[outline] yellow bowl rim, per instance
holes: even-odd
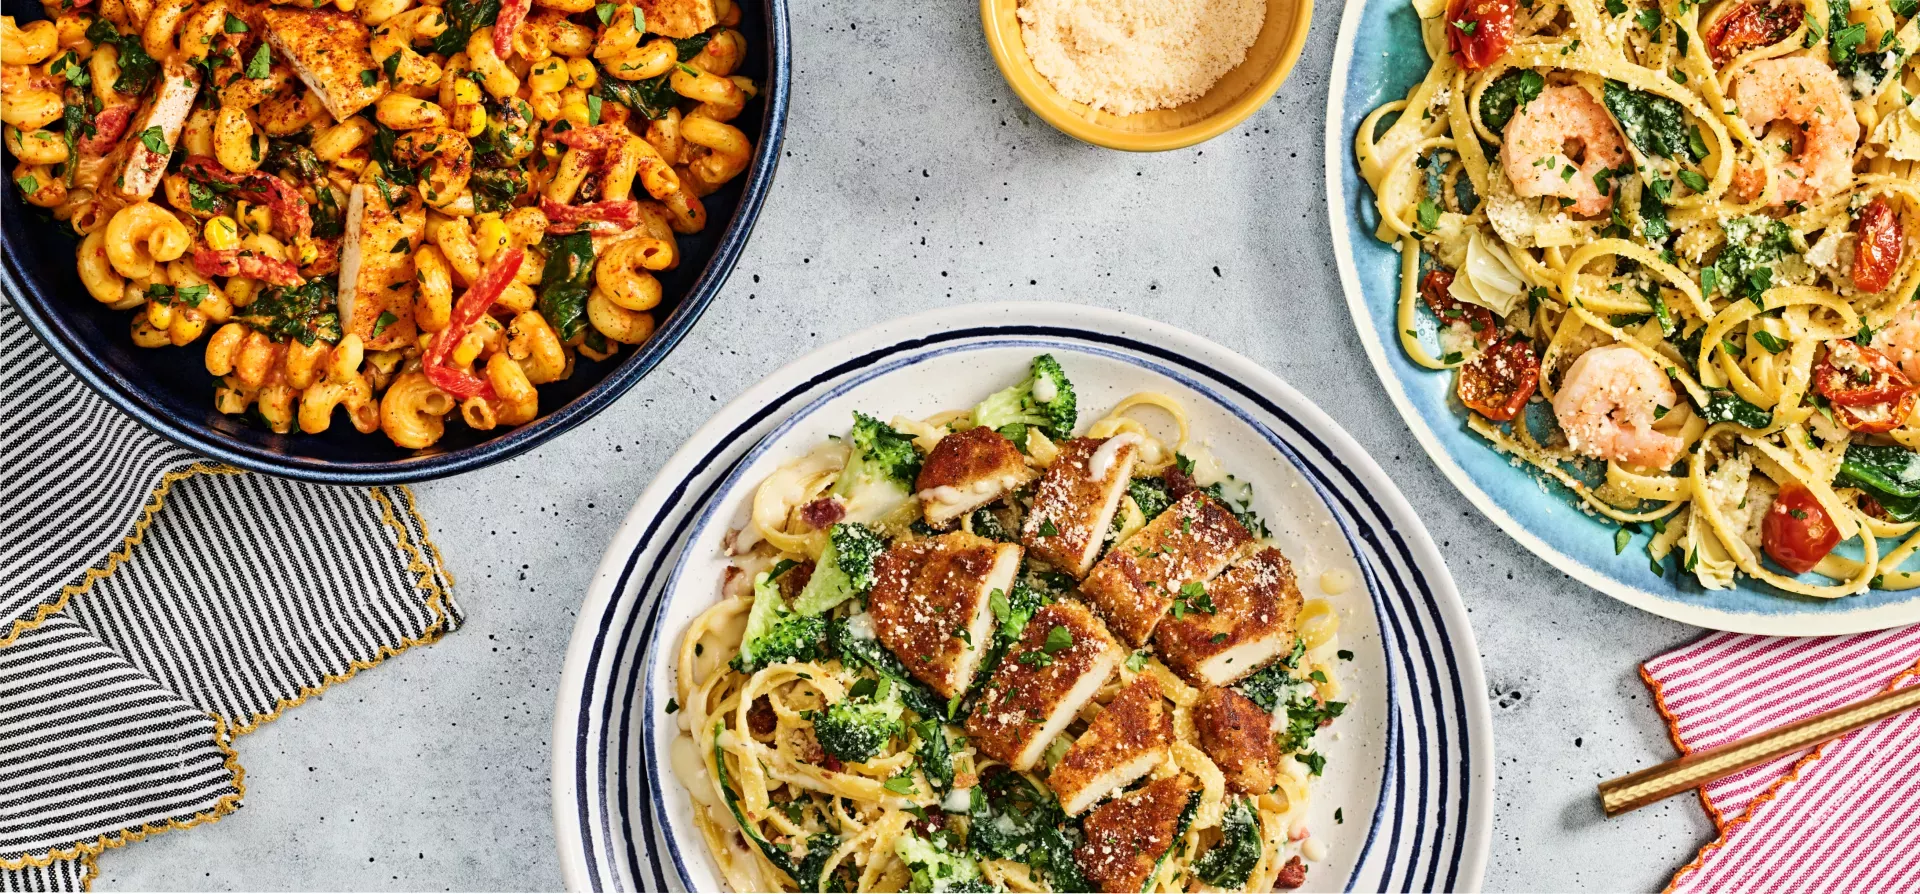
[[[1048,96],[1060,103],[1071,102],[1058,95],[1023,55],[1018,59],[1001,27],[995,10],[1010,5],[1017,7],[1019,0],[980,0],[979,5],[984,36],[992,57],[1007,83],[1030,111],[1061,132],[1089,144],[1122,151],[1153,152],[1186,148],[1213,138],[1241,124],[1274,95],[1296,64],[1311,26],[1313,0],[1266,0],[1270,11],[1276,2],[1293,2],[1300,12],[1273,68],[1245,94],[1208,117],[1178,128],[1152,133],[1143,133],[1117,130],[1062,111],[1047,102],[1037,102],[1035,96]]]

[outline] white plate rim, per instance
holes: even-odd
[[[647,548],[640,543],[643,529],[665,513],[688,517],[704,511],[700,506],[682,507],[669,502],[696,482],[725,477],[728,471],[696,470],[705,448],[731,427],[737,431],[785,389],[792,403],[833,385],[841,376],[805,390],[789,386],[879,344],[895,351],[914,338],[992,322],[1013,329],[1025,323],[1080,330],[1092,336],[1148,337],[1185,357],[1202,357],[1223,381],[1230,378],[1277,400],[1312,436],[1328,443],[1327,456],[1352,465],[1341,469],[1392,524],[1391,536],[1409,571],[1419,575],[1433,623],[1442,624],[1445,658],[1456,665],[1453,691],[1462,724],[1457,737],[1475,742],[1458,767],[1442,771],[1460,779],[1458,800],[1466,800],[1453,878],[1461,889],[1477,889],[1483,879],[1491,833],[1493,739],[1483,674],[1463,605],[1434,543],[1409,505],[1367,453],[1321,411],[1271,373],[1231,351],[1174,328],[1123,313],[1064,304],[1010,303],[939,309],[883,324],[840,340],[790,364],[724,407],[667,462],[633,507],[603,558],[578,619],[565,663],[554,722],[553,804],[563,876],[569,889],[599,887],[600,876],[588,869],[590,838],[584,828],[589,807],[580,794],[592,721],[582,715],[589,649],[601,638],[596,621],[635,597],[614,592],[618,579]],[[723,445],[731,461],[714,464],[711,450],[703,461],[730,469],[757,446],[762,433],[779,422],[762,420],[754,436]],[[654,566],[675,564],[678,542],[661,547]],[[1407,622],[1421,637],[1433,636],[1415,616]],[[630,613],[657,614],[662,603],[631,609]],[[652,654],[647,654],[639,678],[651,677]],[[1379,573],[1358,549],[1356,555],[1371,574]]]
[[[1336,265],[1350,315],[1372,367],[1395,408],[1429,458],[1478,511],[1532,553],[1586,586],[1647,612],[1693,626],[1738,633],[1780,636],[1841,635],[1886,629],[1920,620],[1920,601],[1902,602],[1841,614],[1760,614],[1733,612],[1682,603],[1609,577],[1551,546],[1513,518],[1456,463],[1406,394],[1371,323],[1351,246],[1354,231],[1341,177],[1352,153],[1352,136],[1344,130],[1346,88],[1361,19],[1368,4],[1406,0],[1353,0],[1343,10],[1330,79],[1325,134],[1325,190]]]

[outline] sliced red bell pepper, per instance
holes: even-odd
[[[515,247],[499,255],[458,300],[451,312],[449,325],[436,334],[423,360],[424,373],[435,386],[459,399],[475,397],[493,399],[494,393],[489,383],[469,370],[460,369],[447,364],[451,353],[470,327],[486,314],[518,272],[524,257],[523,249]]]

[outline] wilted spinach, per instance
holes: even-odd
[[[1709,399],[1706,405],[1700,408],[1701,415],[1709,423],[1731,422],[1752,429],[1763,429],[1772,424],[1772,411],[1753,405],[1729,390],[1709,390]]]
[[[1684,161],[1692,158],[1690,140],[1681,105],[1673,100],[1653,93],[1633,90],[1620,82],[1608,79],[1603,87],[1603,99],[1607,108],[1619,122],[1628,138],[1645,153]]]
[[[501,0],[448,0],[443,7],[444,17],[447,23],[446,30],[433,41],[431,50],[449,56],[465,52],[466,45],[474,32],[494,24],[500,12]]]
[[[592,287],[592,275],[595,259],[591,234],[577,233],[548,239],[548,258],[543,269],[538,307],[563,341],[574,339],[586,322],[586,302]]]
[[[86,38],[96,44],[112,44],[118,52],[119,75],[112,87],[117,92],[133,95],[144,93],[160,73],[160,63],[147,53],[139,35],[120,33],[110,21],[103,18],[95,20],[85,33]]]
[[[316,277],[299,286],[269,288],[235,318],[277,341],[291,339],[310,346],[317,340],[336,343],[343,337],[336,307],[336,291],[332,277]]]
[[[1524,108],[1543,91],[1545,83],[1543,77],[1535,71],[1523,69],[1507,72],[1490,84],[1482,94],[1480,102],[1481,121],[1493,132],[1500,133],[1517,111]]]

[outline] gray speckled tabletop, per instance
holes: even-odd
[[[1142,157],[1088,147],[1057,133],[1027,112],[1002,81],[982,42],[975,3],[830,0],[793,5],[795,85],[785,156],[756,232],[727,287],[689,337],[653,374],[597,418],[518,460],[414,489],[471,619],[463,631],[340,686],[237,742],[248,786],[245,808],[214,826],[160,835],[101,857],[99,889],[527,890],[560,886],[549,808],[549,740],[556,682],[577,609],[602,549],[655,470],[718,407],[791,358],[876,321],[949,303],[1043,298],[1116,308],[1181,325],[1265,364],[1328,410],[1378,458],[1434,532],[1463,593],[1485,661],[1497,740],[1497,783],[1489,890],[1657,890],[1712,830],[1691,797],[1604,821],[1593,784],[1674,753],[1637,673],[1637,663],[1698,633],[1594,593],[1527,553],[1468,506],[1407,433],[1364,357],[1336,279],[1322,185],[1323,118],[1339,4],[1323,1],[1299,65],[1278,95],[1242,127],[1197,148]]]

